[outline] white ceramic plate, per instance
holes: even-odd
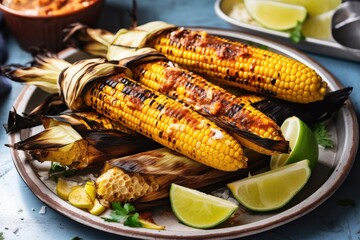
[[[215,12],[218,16],[225,21],[233,25],[238,27],[240,31],[260,35],[258,36],[268,37],[273,39],[279,42],[307,51],[312,52],[343,59],[352,60],[360,62],[360,54],[352,49],[347,48],[341,45],[334,41],[330,40],[324,40],[312,38],[307,38],[299,43],[295,44],[290,41],[289,33],[267,29],[263,27],[259,26],[255,26],[246,22],[246,20],[239,20],[234,18],[230,16],[232,10],[241,0],[216,0],[214,8]]]
[[[72,206],[58,197],[53,191],[51,185],[45,183],[40,175],[48,170],[49,164],[40,164],[26,160],[27,156],[21,151],[11,150],[14,163],[20,175],[35,195],[46,204],[60,213],[78,222],[93,228],[120,235],[141,238],[174,239],[208,239],[235,238],[250,235],[271,229],[287,223],[298,218],[311,211],[332,195],[345,179],[352,166],[357,150],[359,134],[357,120],[351,103],[347,102],[328,122],[328,126],[333,139],[337,143],[334,149],[326,150],[320,149],[319,163],[314,170],[309,182],[291,202],[280,210],[267,213],[253,213],[242,209],[237,221],[232,226],[222,226],[214,229],[204,230],[194,229],[183,225],[178,222],[170,210],[169,206],[157,207],[153,212],[154,219],[158,224],[166,226],[166,230],[159,231],[141,228],[130,228],[118,223],[109,223],[100,218]],[[247,34],[224,30],[207,28],[202,30],[238,41],[250,41],[257,44],[268,46],[272,50],[296,59],[315,69],[329,85],[333,91],[343,87],[340,82],[331,75],[321,66],[302,53],[274,42],[258,37]],[[13,105],[18,112],[27,112],[42,101],[47,95],[40,90],[32,86],[26,86]],[[26,129],[18,133],[9,135],[9,143],[14,143],[34,133],[37,129]],[[70,61],[81,58],[83,54],[73,49],[68,49],[60,53],[60,56]]]

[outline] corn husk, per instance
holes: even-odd
[[[70,113],[57,116],[49,116],[43,118],[44,130],[22,141],[18,142],[13,145],[7,145],[8,147],[29,152],[33,159],[41,162],[48,161],[56,162],[64,166],[67,166],[73,169],[82,169],[92,165],[98,164],[110,159],[156,148],[160,146],[149,139],[130,131],[127,133],[119,131],[120,128],[108,129],[92,118],[97,113]]]
[[[234,172],[227,172],[215,169],[209,167],[194,161],[167,148],[161,148],[107,161],[101,174],[97,179],[97,193],[102,202],[108,204],[114,201],[132,201],[137,204],[151,204],[155,201],[163,199],[167,197],[171,183],[175,183],[195,189],[214,189],[230,179],[237,179],[247,175],[249,171],[253,171],[267,160],[266,156],[250,151],[246,152],[251,162],[248,169],[244,169]],[[129,189],[124,189],[121,185],[122,179],[112,178],[114,176],[109,174],[114,168],[119,169],[133,178],[124,187]],[[129,196],[130,189],[135,189],[133,195]],[[146,181],[141,180],[136,180],[143,177]],[[131,186],[134,181],[136,186]],[[128,176],[123,179],[129,179]]]

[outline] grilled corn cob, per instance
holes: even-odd
[[[294,102],[307,103],[322,100],[327,92],[327,84],[322,79],[314,70],[295,60],[273,52],[232,41],[211,35],[203,31],[195,31],[177,27],[173,25],[162,22],[151,22],[137,27],[133,30],[120,29],[117,35],[122,34],[121,38],[120,45],[134,48],[138,48],[146,46],[152,47],[165,55],[172,61],[177,63],[190,70],[201,74],[221,84],[240,88],[264,95]]]
[[[197,110],[205,116],[209,116],[223,128],[227,128],[238,141],[244,146],[253,150],[266,154],[272,154],[282,152],[288,152],[289,148],[288,144],[285,140],[278,125],[270,118],[241,99],[233,95],[221,88],[208,82],[203,78],[188,71],[174,66],[171,62],[165,61],[153,61],[153,62],[141,64],[135,67],[130,67],[134,75],[135,79],[147,86],[169,96],[183,101]]]
[[[72,169],[82,169],[95,164],[101,163],[109,159],[152,149],[159,148],[158,144],[136,133],[116,124],[108,125],[109,121],[95,113],[83,113],[71,113],[54,116],[43,117],[43,122],[44,130],[24,140],[8,146],[19,150],[28,151],[32,158],[40,162],[48,161],[52,161],[68,167]],[[123,129],[133,135],[119,131]]]
[[[121,74],[91,85],[84,95],[85,104],[101,114],[115,121],[119,121],[129,127],[161,144],[179,152],[202,163],[222,170],[233,171],[246,166],[246,159],[243,155],[242,148],[231,136],[211,122],[192,111],[182,104],[144,87],[129,78],[124,74]],[[66,74],[70,67],[64,73]]]
[[[102,59],[92,59],[79,61],[62,71],[59,77],[58,86],[60,86],[62,97],[70,109],[77,111],[92,109],[114,121],[117,121],[165,146],[175,150],[191,158],[207,165],[227,171],[232,171],[246,167],[246,158],[243,154],[241,145],[231,136],[212,122],[198,114],[183,104],[151,90],[130,79],[131,74],[128,69],[113,64],[107,63]],[[57,81],[53,80],[54,84],[57,85]]]
[[[102,203],[106,205],[112,202],[130,202],[134,201],[138,203],[150,202],[167,197],[170,184],[174,182],[190,187],[199,188],[226,181],[231,178],[248,174],[249,168],[234,172],[225,172],[210,168],[166,148],[162,148],[133,155],[107,161],[101,174],[96,181],[97,194]],[[248,154],[253,160],[249,166],[252,169],[263,164],[266,159],[262,155],[252,152]]]

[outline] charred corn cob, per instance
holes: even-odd
[[[241,146],[227,133],[210,121],[181,104],[163,95],[145,88],[136,82],[128,78],[127,74],[122,73],[107,78],[91,85],[88,90],[84,92],[84,104],[105,116],[115,121],[118,121],[129,127],[161,144],[179,152],[206,165],[223,170],[232,171],[246,167],[246,159],[243,155]],[[63,82],[72,81],[68,83],[72,84],[73,79],[72,69],[69,68],[64,71],[64,77],[60,84],[68,96],[69,94],[68,89]],[[75,107],[81,106],[76,103],[80,96],[76,96],[74,103],[71,95],[69,103],[73,101]],[[83,65],[89,65],[88,62]]]
[[[193,71],[203,74],[217,82],[226,85],[237,87],[264,95],[294,102],[305,103],[318,101],[323,99],[327,92],[327,84],[322,79],[314,70],[299,62],[273,52],[210,35],[202,31],[194,31],[181,28],[166,31],[148,40],[147,45],[153,47],[173,61]]]
[[[228,171],[232,171],[246,167],[246,158],[243,154],[241,145],[232,137],[214,123],[198,114],[183,104],[151,90],[130,79],[131,74],[129,69],[105,62],[103,58],[79,61],[62,71],[57,81],[53,78],[53,84],[60,86],[62,97],[70,109],[77,111],[92,109],[114,121],[117,121],[165,146],[177,151],[193,159],[213,167]]]
[[[107,129],[102,124],[109,122],[105,117],[100,117],[95,113],[71,113],[50,117],[43,117],[43,123],[45,130],[13,145],[7,146],[20,150],[28,151],[32,158],[40,162],[49,161],[55,162],[73,169],[82,169],[94,164],[101,163],[109,159],[152,149],[158,148],[160,146],[149,139],[128,130],[132,135],[119,131],[121,129],[125,129],[124,127]],[[91,119],[102,119],[102,121],[94,124]]]
[[[171,62],[165,61],[152,61],[154,62],[144,63],[134,67],[130,67],[134,75],[135,79],[147,86],[162,93],[185,102],[197,110],[205,116],[210,115],[213,120],[223,127],[228,129],[237,140],[244,146],[253,150],[266,154],[272,154],[280,152],[288,152],[289,148],[288,144],[285,140],[278,125],[274,121],[258,110],[250,105],[247,101],[233,95],[221,88],[212,84],[201,77],[186,70],[174,66]]]
[[[243,169],[242,171],[230,172],[219,171],[198,163],[186,157],[166,148],[158,149],[133,155],[107,161],[102,172],[96,181],[97,195],[103,204],[108,204],[112,202],[127,202],[134,201],[138,203],[150,202],[167,197],[170,184],[174,182],[190,187],[196,188],[200,188],[225,181],[236,176],[237,178],[242,174],[246,175],[249,169]],[[253,152],[249,154],[253,161],[249,167],[254,168],[262,164],[265,160],[262,156]]]
[[[314,70],[295,60],[276,53],[211,35],[203,31],[196,31],[177,27],[173,25],[162,22],[151,22],[137,27],[133,30],[120,29],[117,35],[120,34],[122,39],[120,45],[134,48],[138,48],[146,46],[152,47],[167,56],[171,61],[175,62],[192,71],[202,74],[220,84],[236,87],[264,95],[294,102],[307,103],[322,100],[327,92],[327,84],[322,79]]]

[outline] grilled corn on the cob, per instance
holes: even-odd
[[[133,48],[137,48],[145,46],[153,47],[169,59],[192,71],[199,73],[221,84],[237,87],[264,95],[294,102],[305,103],[318,101],[323,99],[327,92],[327,85],[315,71],[307,66],[295,60],[279,54],[237,42],[232,41],[219,37],[211,35],[203,31],[196,31],[183,28],[179,28],[173,25],[162,22],[152,22],[139,26],[132,30],[120,29],[117,35],[122,35],[120,40],[116,44]]]
[[[77,111],[92,109],[114,121],[117,121],[165,146],[177,151],[193,159],[213,167],[228,171],[235,171],[246,166],[247,159],[243,154],[241,145],[225,131],[212,122],[198,114],[183,104],[145,87],[130,78],[131,73],[128,69],[110,63],[106,63],[104,59],[91,59],[77,62],[61,72],[58,83],[60,87],[62,97],[70,109]],[[57,84],[56,79],[53,84]]]
[[[115,44],[135,48],[140,48],[145,46],[152,47],[162,53],[172,61],[177,63],[184,67],[201,74],[214,81],[221,84],[240,88],[260,94],[293,102],[306,103],[318,101],[323,99],[327,92],[327,84],[322,79],[314,70],[295,60],[279,54],[245,44],[228,40],[223,38],[211,35],[203,31],[196,31],[177,27],[173,25],[158,21],[145,24],[137,27],[132,30],[120,29],[116,35],[122,39]],[[92,52],[95,54],[104,54],[104,45],[100,44],[102,51]],[[93,45],[95,45],[93,40],[86,39]],[[83,46],[87,49],[91,51],[88,46]],[[88,34],[94,31],[87,31]],[[107,36],[111,35],[107,31]]]
[[[181,100],[190,105],[205,116],[209,116],[216,122],[224,128],[227,128],[232,134],[243,146],[265,154],[272,154],[282,152],[288,152],[289,148],[288,144],[285,140],[278,125],[270,118],[246,102],[217,86],[212,84],[201,77],[186,70],[174,66],[171,62],[165,61],[154,61],[141,64],[135,67],[130,67],[134,75],[135,79],[147,86],[171,97]]]

